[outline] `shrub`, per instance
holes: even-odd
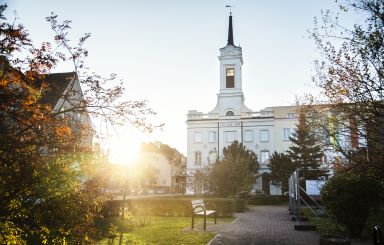
[[[243,211],[247,210],[247,205],[248,203],[246,199],[234,199],[234,206],[235,204],[234,211],[237,212],[245,212]]]
[[[192,211],[191,200],[195,199],[197,198],[168,198],[160,197],[148,198],[142,197],[144,198],[126,200],[126,204],[125,205],[132,214],[137,215],[173,216],[192,216]],[[204,198],[204,201],[207,206],[207,209],[214,209],[209,205],[214,205],[219,217],[232,217],[233,212],[240,212],[246,209],[246,200],[236,200],[228,198]],[[108,200],[105,204],[103,213],[107,216],[117,216],[122,205],[122,200]]]
[[[108,200],[103,203],[103,208],[102,212],[104,217],[114,216],[118,216],[120,214],[121,210],[121,201],[112,200]]]
[[[278,205],[283,203],[285,201],[279,196],[273,196],[265,194],[258,194],[256,195],[250,196],[248,200],[248,204],[253,205]]]
[[[365,176],[359,176],[351,173],[345,174],[346,173],[336,175],[325,184],[321,192],[322,200],[327,210],[335,221],[346,226],[349,232],[352,237],[358,237],[360,236],[369,213],[370,208],[376,204],[380,199],[380,193],[382,193],[383,187],[381,184]]]

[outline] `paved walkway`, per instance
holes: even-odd
[[[291,221],[287,206],[258,206],[256,207],[251,207],[249,211],[244,213],[236,213],[237,219],[233,222],[227,225],[209,225],[207,228],[208,231],[212,231],[217,233],[214,239],[210,241],[209,245],[304,245],[319,244],[319,234],[315,231],[298,231],[294,230],[295,221]],[[352,245],[363,245],[364,243],[360,243],[352,242]]]

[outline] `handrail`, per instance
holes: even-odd
[[[319,209],[323,212],[329,217],[330,217],[329,215],[324,208],[322,208],[318,202],[317,202],[308,194],[306,192],[301,186],[298,187],[314,202]],[[316,213],[315,214],[316,216],[320,216]],[[307,206],[309,206],[308,203]]]
[[[384,245],[384,241],[383,234],[382,234],[380,226],[374,226],[373,231],[373,244],[376,245]]]
[[[310,209],[317,217],[318,215],[306,201],[300,196],[301,201],[303,201]]]
[[[298,187],[315,203],[319,209],[323,211],[328,217],[330,217],[328,213],[327,213],[325,209],[324,209],[309,195],[306,192],[301,186]],[[304,201],[303,197],[300,196],[300,198],[311,210],[318,218],[320,216],[313,210],[311,206],[307,204],[308,203]],[[341,231],[345,232],[345,231],[340,225],[336,223],[336,224]],[[377,245],[384,245],[384,243],[380,243],[378,244],[374,244]]]

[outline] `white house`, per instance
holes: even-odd
[[[64,112],[58,116],[62,117],[66,116],[70,118],[72,131],[76,134],[78,132],[82,133],[78,138],[79,142],[78,143],[84,146],[92,146],[93,135],[92,134],[92,125],[91,120],[85,108],[82,107],[84,96],[77,75],[73,72],[68,72],[66,73],[53,73],[45,75],[44,81],[48,86],[44,92],[41,99],[41,103],[51,105],[54,112]],[[82,130],[78,130],[80,126]],[[72,109],[77,107],[79,109]],[[38,81],[40,84],[42,81]]]
[[[149,194],[158,193],[158,194],[165,193],[184,193],[185,189],[185,167],[186,169],[185,157],[175,149],[165,144],[163,144],[157,141],[152,143],[144,143],[141,145],[141,149],[138,155],[137,162],[138,172],[142,172],[143,176],[141,185],[144,193],[151,193]]]

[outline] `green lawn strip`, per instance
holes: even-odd
[[[106,239],[98,243],[101,245],[114,244],[119,244],[121,239],[121,244],[205,244],[213,238],[214,234],[210,232],[188,230],[191,224],[191,217],[171,217],[151,216],[146,217],[147,224],[143,226],[135,223],[133,230],[116,237],[113,241]],[[235,218],[219,218],[217,223],[227,223],[233,221]],[[198,219],[198,223],[203,220]]]

